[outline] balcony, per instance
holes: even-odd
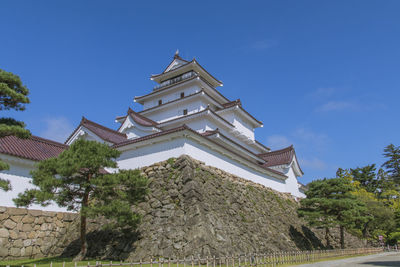
[[[198,76],[197,72],[191,71],[170,79],[162,82],[162,83],[158,85],[153,88],[153,91],[156,91],[168,86],[178,83],[182,81],[190,79],[190,78]]]

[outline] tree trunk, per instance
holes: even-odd
[[[344,226],[340,226],[340,241],[341,249],[344,249],[345,248],[344,235]]]
[[[329,248],[331,248],[329,235],[330,233],[328,226],[327,228],[326,226],[325,231],[326,247]]]
[[[87,251],[86,229],[87,222],[87,218],[85,214],[86,213],[81,211],[88,206],[89,200],[89,192],[86,190],[83,197],[82,201],[82,205],[80,213],[81,218],[80,223],[80,239],[81,249],[79,253],[73,260],[76,261],[81,261],[86,257]]]

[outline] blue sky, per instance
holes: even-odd
[[[140,111],[140,106],[133,104],[132,97],[146,94],[154,85],[148,76],[161,72],[170,61],[177,47],[185,59],[196,58],[203,66],[224,83],[220,91],[232,100],[240,98],[245,108],[266,125],[256,131],[257,139],[275,149],[294,143],[305,176],[300,180],[305,183],[317,178],[333,177],[338,167],[347,168],[383,162],[382,149],[390,143],[400,145],[399,103],[400,93],[400,1],[280,1],[73,1],[2,1],[0,22],[2,26],[0,48],[0,68],[18,74],[29,88],[31,102],[25,112],[2,112],[26,122],[33,134],[61,141],[77,126],[82,116],[116,129],[115,117],[124,114],[129,106]]]

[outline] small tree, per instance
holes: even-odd
[[[0,69],[0,110],[8,110],[13,109],[19,111],[23,111],[25,108],[25,104],[29,103],[29,99],[27,96],[29,91],[22,83],[18,76]],[[24,123],[11,118],[0,118],[0,138],[6,136],[11,135],[15,135],[21,138],[27,138],[30,136],[30,132],[24,128],[25,124]],[[11,189],[9,181],[0,178],[0,189],[7,191]],[[0,170],[8,170],[9,168],[8,164],[0,160]]]
[[[17,206],[27,206],[33,203],[37,203],[45,206],[54,201],[60,206],[73,211],[79,211],[81,217],[80,230],[81,250],[74,260],[81,260],[85,257],[87,252],[86,231],[86,223],[87,217],[104,216],[113,220],[114,226],[123,229],[128,229],[136,226],[141,216],[131,211],[131,206],[143,200],[147,190],[147,179],[141,176],[139,170],[124,170],[114,174],[107,173],[104,168],[117,168],[115,160],[120,154],[120,152],[106,145],[94,141],[78,140],[57,157],[40,162],[32,173],[33,183],[39,189],[30,189],[19,195],[14,201]]]
[[[335,226],[339,226],[340,230],[340,238],[341,248],[344,248],[344,229],[353,225],[358,221],[363,220],[361,211],[364,207],[363,203],[351,194],[352,190],[351,180],[340,176],[339,178],[316,180],[309,184],[309,189],[306,193],[306,198],[301,200],[301,206],[298,211],[299,215],[305,218],[311,226],[325,227],[326,236],[325,234],[327,246],[328,248],[330,246],[329,237],[329,229]]]
[[[313,227],[325,228],[326,247],[331,248],[329,234],[330,236],[330,229],[336,225],[334,218],[330,213],[330,206],[331,206],[329,198],[330,192],[327,178],[322,180],[315,180],[308,184],[308,189],[305,193],[307,197],[300,201],[301,206],[298,210],[299,217],[304,217],[307,222]]]

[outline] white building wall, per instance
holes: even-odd
[[[166,160],[172,157],[178,157],[184,154],[184,140],[185,139],[181,138],[158,143],[122,152],[120,156],[117,160],[118,166],[121,169],[134,169],[142,167],[151,165],[158,162]]]
[[[9,164],[10,168],[9,170],[0,172],[0,178],[4,179],[9,180],[11,184],[12,190],[5,192],[0,190],[0,206],[13,207],[17,207],[12,200],[17,197],[19,193],[22,193],[26,190],[36,188],[31,182],[32,178],[30,172],[35,168],[32,165],[36,162],[26,160],[16,159],[21,162],[25,161],[25,164],[21,163],[5,161]],[[68,211],[64,208],[62,208],[55,204],[44,207],[35,204],[28,207],[32,209],[37,209],[51,211]],[[1,159],[4,160],[4,158]]]
[[[284,173],[284,174],[289,177],[286,180],[286,192],[291,192],[291,194],[297,197],[304,198],[306,197],[304,193],[300,192],[299,187],[298,181],[296,175],[294,171],[293,166],[288,167],[284,166],[278,166],[272,168],[274,169]]]
[[[151,99],[148,100],[143,103],[143,109],[145,110],[152,107],[158,106],[159,99],[160,101],[161,99],[163,104],[180,98],[180,94],[183,92],[185,96],[186,96],[199,92],[201,89],[199,85],[195,85],[191,84],[192,85],[175,86],[177,87],[172,90],[164,93],[165,94],[160,94],[159,96],[155,96]]]
[[[281,192],[287,192],[286,182],[266,175],[231,159],[218,152],[204,146],[193,140],[181,137],[177,139],[167,141],[154,144],[150,146],[146,146],[123,152],[117,161],[120,169],[133,169],[151,165],[158,162],[166,160],[172,157],[178,157],[185,154],[203,162],[207,165],[215,167],[227,172],[243,178],[266,186]]]
[[[148,112],[145,116],[156,122],[160,123],[169,120],[184,116],[183,114],[183,110],[186,109],[188,110],[188,115],[204,110],[207,106],[207,103],[198,96],[199,97],[197,97],[191,101],[187,101],[184,103],[180,103],[180,101],[177,102],[168,107],[165,107],[156,111],[149,113]]]
[[[240,132],[247,137],[252,140],[255,140],[254,127],[252,127],[249,123],[245,122],[242,118],[237,115],[234,110],[230,111],[217,113],[219,115],[228,121],[235,126],[236,130]]]
[[[235,116],[233,124],[237,129],[239,131],[249,138],[249,139],[254,140],[255,138],[254,132],[254,128],[247,123],[242,119],[236,115]]]

